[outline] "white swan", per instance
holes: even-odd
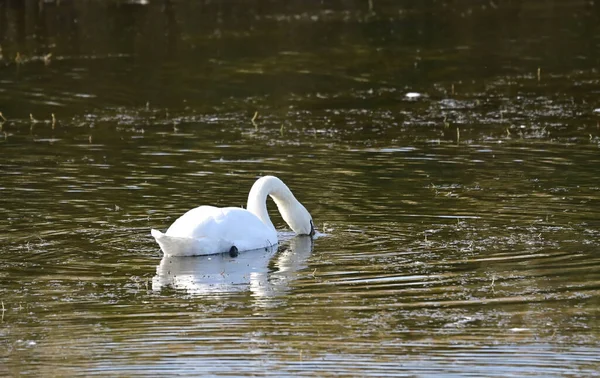
[[[301,235],[314,235],[314,227],[312,219],[308,211],[294,196],[288,187],[279,178],[272,176],[265,176],[256,181],[249,192],[247,204],[247,209],[232,207],[221,208],[210,206],[201,206],[188,211],[174,222],[165,233],[152,229],[151,233],[159,245],[165,256],[187,256],[217,254],[227,252],[234,254],[241,251],[270,247],[278,243],[277,232],[269,217],[266,205],[267,196],[271,197],[275,202],[282,217],[295,233]]]

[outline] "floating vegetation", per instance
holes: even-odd
[[[52,53],[50,53],[46,54],[43,58],[43,61],[46,66],[50,65],[52,56]]]
[[[255,122],[258,116],[258,111],[255,111],[255,112],[251,120],[251,121],[255,128],[258,128],[258,126],[256,122]]]

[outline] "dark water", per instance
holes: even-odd
[[[509,2],[371,1],[280,2],[270,1],[222,2],[76,2],[0,1],[0,110],[5,118],[0,135],[0,374],[61,376],[80,375],[321,375],[592,376],[600,373],[600,183],[597,176],[600,159],[600,7],[592,2],[528,1]],[[199,204],[242,205],[255,178],[267,174],[278,175],[313,214],[320,235],[314,240],[293,236],[270,204],[282,241],[277,250],[222,256],[162,260],[149,228],[165,229],[179,214]]]

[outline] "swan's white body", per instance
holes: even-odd
[[[257,180],[250,190],[246,209],[231,207],[220,208],[211,206],[201,206],[188,211],[174,222],[165,233],[152,229],[152,234],[166,256],[187,256],[215,254],[228,252],[234,247],[239,251],[243,251],[269,247],[278,244],[277,232],[269,217],[266,205],[267,196],[271,196],[276,204],[283,218],[296,234],[314,235],[314,229],[311,216],[306,209],[294,196],[287,186],[279,179],[273,176],[266,176]]]

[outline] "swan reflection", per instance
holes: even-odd
[[[308,236],[295,236],[283,245],[283,249],[279,254],[276,246],[241,252],[234,258],[229,253],[207,256],[181,257],[163,257],[157,268],[157,272],[152,281],[152,289],[158,291],[165,287],[171,287],[175,289],[184,290],[191,294],[215,294],[236,292],[250,290],[255,297],[270,297],[287,292],[290,283],[295,277],[297,272],[307,267],[307,260],[312,252],[312,238]]]

